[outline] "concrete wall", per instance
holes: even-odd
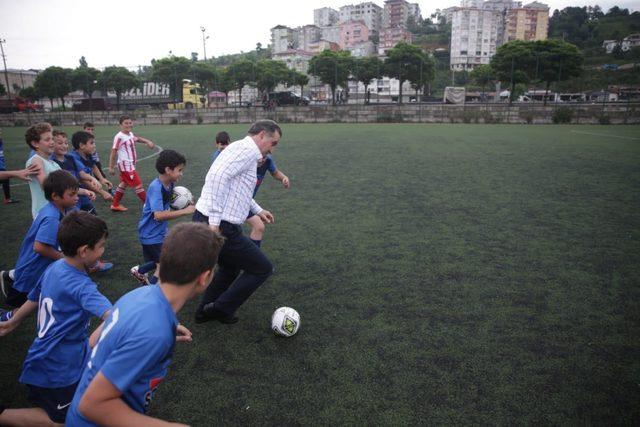
[[[571,110],[571,123],[580,124],[640,124],[640,103],[627,103],[621,102],[604,104],[562,104],[545,106],[534,104],[518,104],[510,107],[506,104],[468,104],[464,106],[440,104],[386,104],[356,105],[352,104],[339,106],[323,105],[277,107],[274,111],[265,111],[261,107],[188,110],[149,110],[125,113],[135,118],[138,125],[181,124],[250,123],[259,119],[268,118],[284,123],[365,123],[388,122],[425,123],[471,123],[552,124],[554,115],[561,109]],[[41,121],[48,121],[55,125],[81,126],[84,121],[91,121],[98,125],[116,125],[121,112],[87,112],[19,113],[0,115],[0,126],[24,126]]]

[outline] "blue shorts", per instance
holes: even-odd
[[[28,398],[30,402],[44,410],[54,423],[64,424],[68,408],[72,402],[78,383],[76,383],[69,386],[57,388],[45,388],[27,384],[28,390]]]
[[[162,248],[162,242],[157,244],[142,244],[143,254],[143,258],[145,262],[150,262],[152,261],[156,263],[160,263],[160,256]]]

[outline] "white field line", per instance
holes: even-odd
[[[151,154],[141,158],[137,160],[138,162],[152,158],[158,155],[159,155],[159,153],[163,151],[162,147],[156,144],[155,147],[158,149],[153,153]],[[9,186],[14,187],[19,186],[28,185],[28,182],[19,182],[21,183],[12,184]]]
[[[574,133],[588,135],[606,137],[623,139],[636,140],[640,140],[640,137],[630,137],[614,135],[606,134],[595,133],[580,131],[572,130],[569,132]]]

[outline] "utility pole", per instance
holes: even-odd
[[[209,39],[209,36],[205,36],[206,30],[206,28],[202,26],[201,25],[200,29],[202,33],[203,45],[204,60],[206,63],[207,58],[206,51],[206,40]]]
[[[9,85],[7,68],[6,63],[6,57],[4,53],[4,50],[2,45],[6,43],[6,39],[0,39],[0,52],[3,60],[4,68],[4,74],[5,78],[6,90],[8,97],[11,98],[11,89]]]

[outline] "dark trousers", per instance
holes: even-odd
[[[203,295],[199,308],[201,309],[208,303],[215,302],[215,308],[228,315],[233,315],[238,308],[262,285],[273,272],[273,266],[264,253],[247,237],[243,235],[241,226],[222,221],[220,225],[220,232],[226,239],[218,258],[218,268],[211,283]],[[193,216],[194,221],[208,223],[208,218],[196,210]]]

